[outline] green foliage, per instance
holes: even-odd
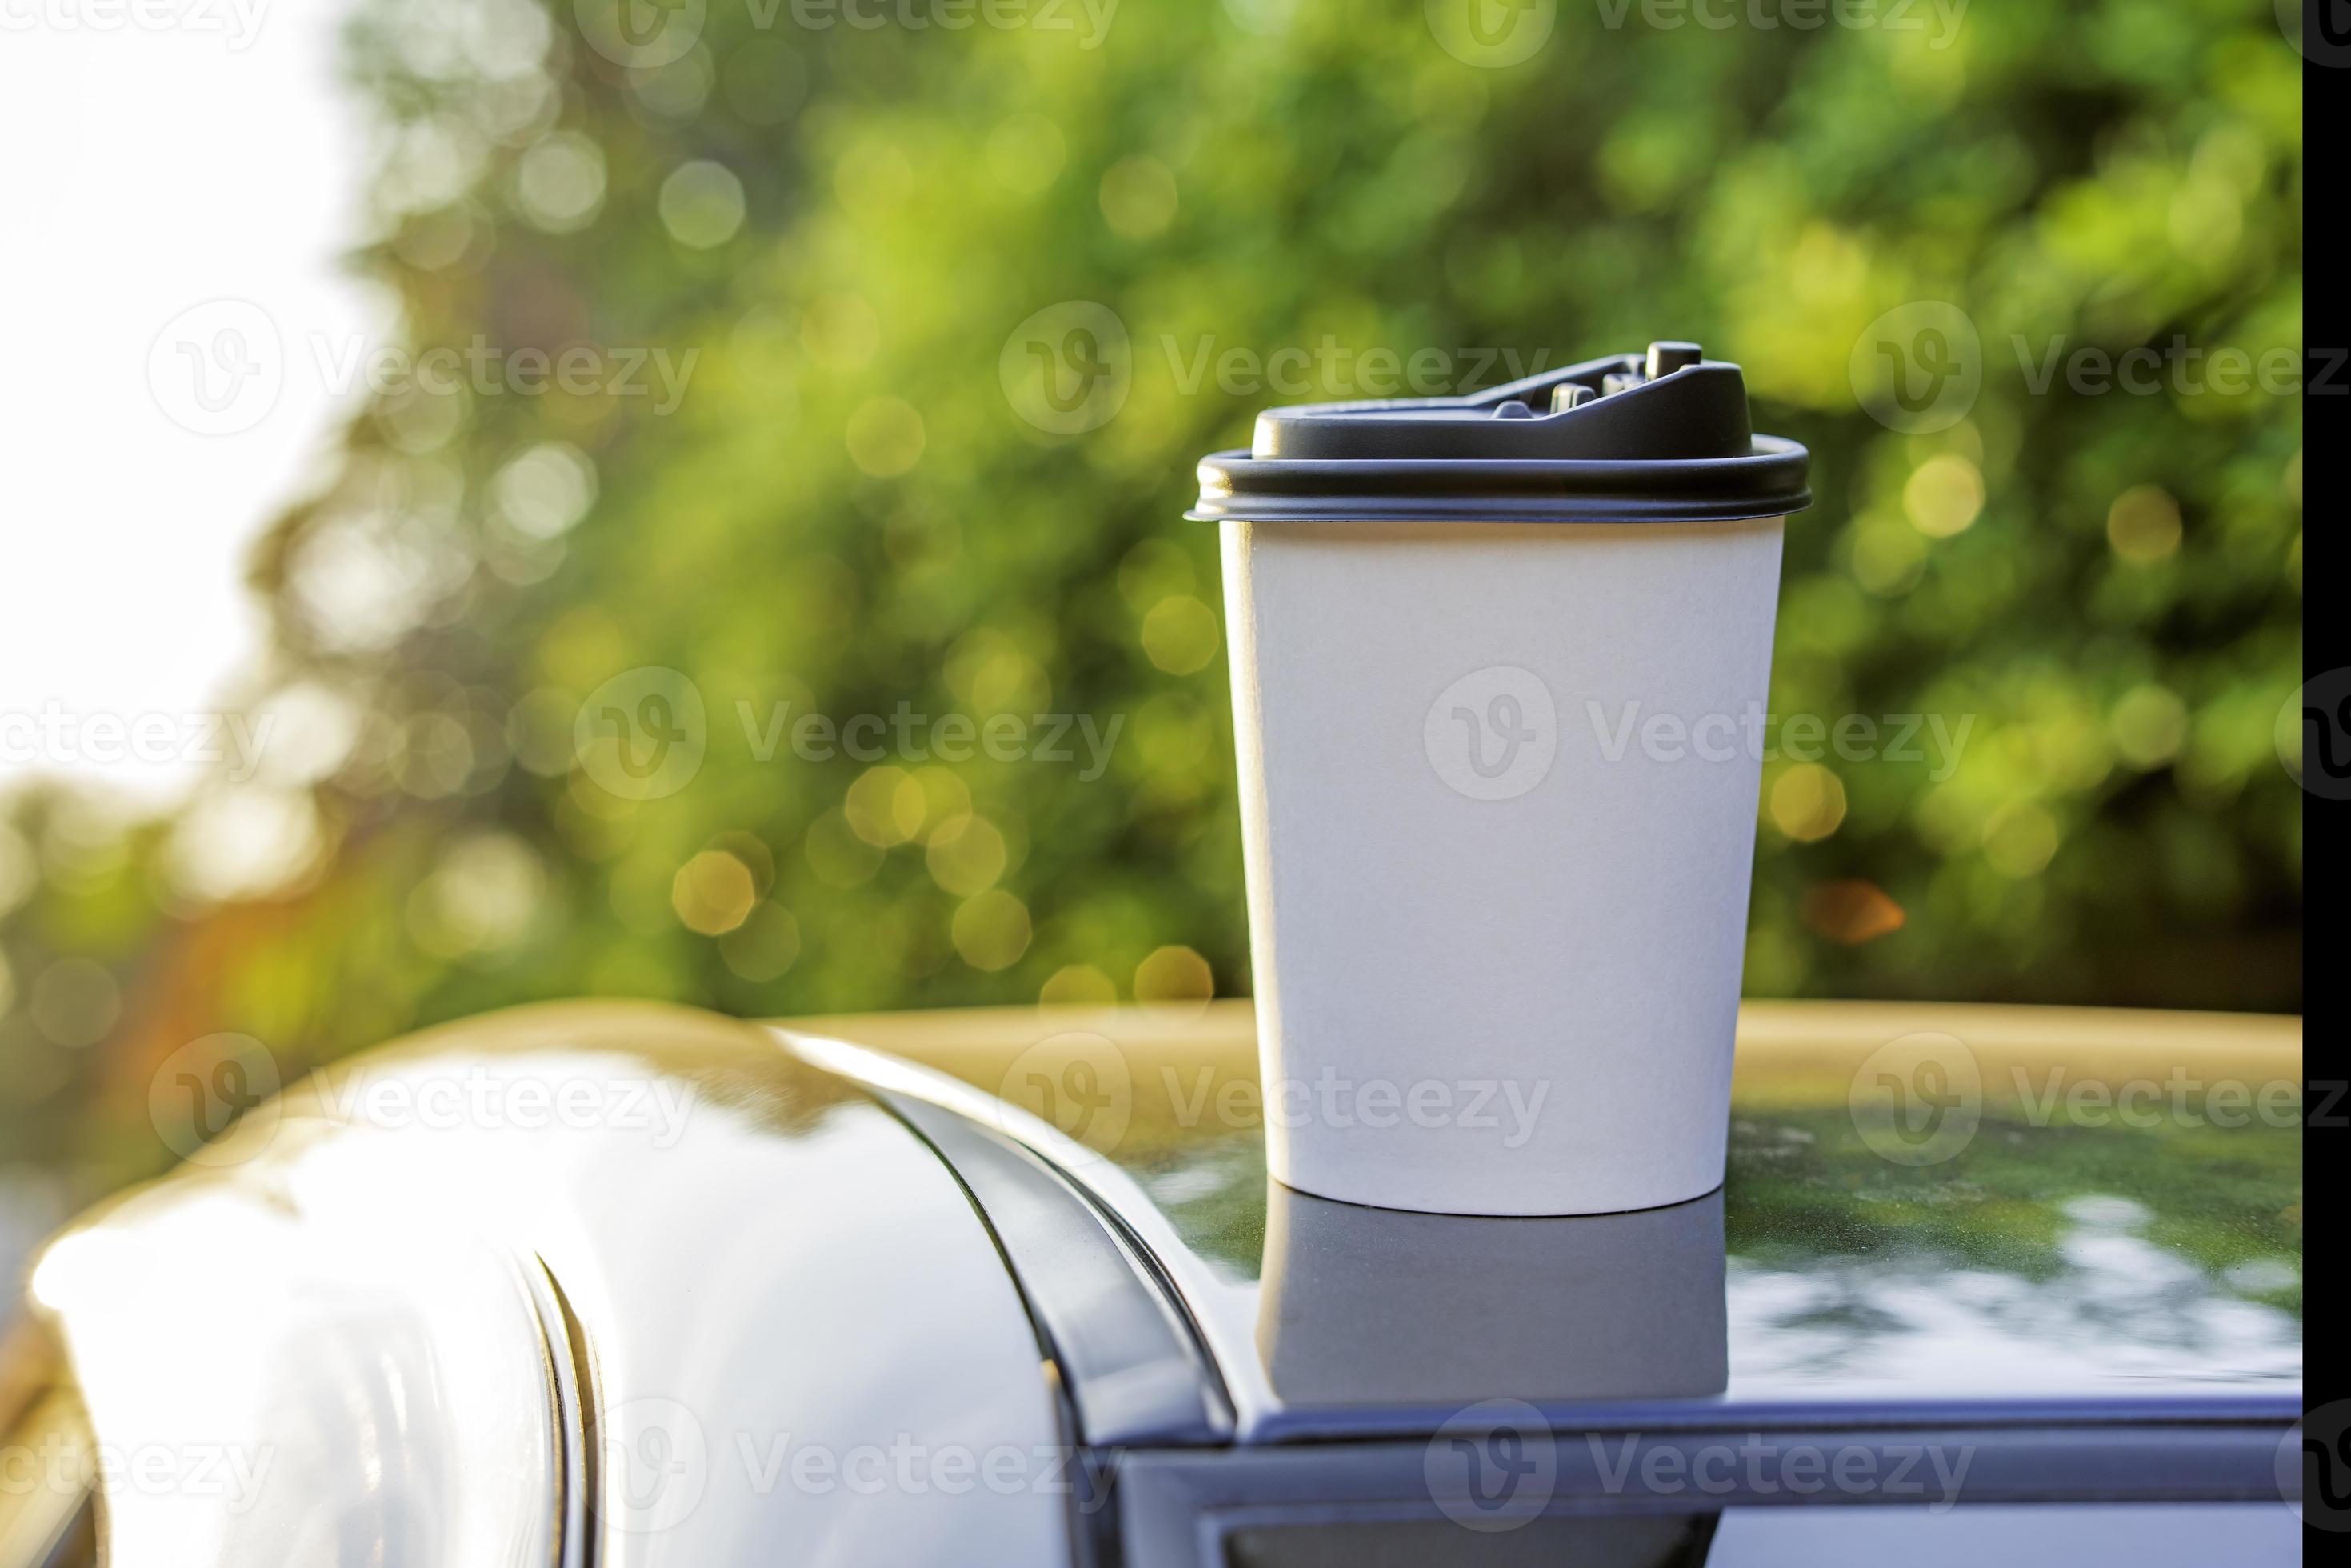
[[[1128,0],[1071,29],[824,26],[709,0],[697,44],[659,68],[624,68],[581,42],[593,5],[533,0],[366,0],[350,34],[350,73],[390,126],[372,190],[381,241],[358,259],[398,298],[405,343],[517,353],[591,348],[643,394],[402,387],[377,399],[318,497],[278,523],[256,558],[277,651],[253,706],[350,726],[315,778],[265,776],[303,851],[274,887],[273,916],[173,870],[209,841],[226,783],[92,873],[49,824],[70,802],[19,808],[18,838],[51,873],[7,920],[1,1122],[48,1149],[94,1124],[109,1148],[141,1121],[138,1094],[44,1034],[24,997],[59,958],[92,954],[131,1004],[121,1082],[207,1030],[264,1037],[294,1069],[418,1023],[573,992],[668,996],[752,1014],[1138,994],[1138,967],[1162,948],[1197,954],[1222,994],[1248,988],[1214,530],[1180,521],[1196,456],[1242,440],[1260,406],[1364,393],[1361,355],[1439,349],[1456,378],[1692,337],[1747,367],[1761,427],[1807,443],[1819,501],[1790,530],[1773,706],[1779,715],[1938,716],[1958,758],[1766,765],[1749,987],[1761,992],[2298,1007],[2301,800],[2273,730],[2300,678],[2299,400],[2270,392],[2034,388],[2052,350],[2297,349],[2300,338],[2301,66],[2263,0],[1977,0],[1948,29],[1649,26],[1639,5],[1562,0],[1548,42],[1523,63],[1483,69],[1438,47],[1438,5]],[[776,716],[1081,715],[1120,730],[1098,778],[1085,760],[761,759]],[[1982,392],[1949,429],[1905,435],[1865,412],[1855,347],[1886,311],[1944,300],[1966,312],[1981,340]],[[644,666],[678,672],[704,706],[704,758],[692,781],[642,800],[614,795],[582,766],[574,717],[613,678]],[[1131,344],[1131,383],[1114,417],[1069,434],[1017,413],[999,372],[1014,329],[1039,310],[1092,301],[1115,314]],[[1281,390],[1221,372],[1219,357],[1343,350]],[[1144,971],[1144,995],[1197,988],[1184,955]]]

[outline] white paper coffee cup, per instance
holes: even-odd
[[[1721,1183],[1784,513],[1804,504],[1802,449],[1749,434],[1740,387],[1735,440],[1750,462],[1749,494],[1723,496],[1730,456],[1429,460],[1435,479],[1396,474],[1393,458],[1295,457],[1297,432],[1259,433],[1281,456],[1211,459],[1230,509],[1220,522],[1270,1174],[1299,1191],[1384,1207],[1480,1215],[1590,1214],[1679,1204]],[[1673,386],[1640,379],[1629,359],[1562,371],[1621,378],[1605,400],[1560,398],[1571,416]],[[1409,419],[1386,404],[1370,415],[1374,440],[1407,441]],[[1377,506],[1355,464],[1390,468],[1368,477],[1410,496]],[[1684,437],[1717,454],[1734,435],[1708,426]],[[1473,439],[1445,404],[1437,444]],[[1668,426],[1695,419],[1661,402],[1648,416]],[[1717,415],[1729,405],[1717,383],[1696,405]],[[1450,478],[1466,493],[1441,511],[1435,492]],[[1364,517],[1299,515],[1316,503]],[[1303,504],[1311,481],[1333,493]]]

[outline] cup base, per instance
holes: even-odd
[[[1270,1178],[1294,1192],[1362,1207],[1411,1213],[1475,1218],[1550,1218],[1635,1213],[1672,1207],[1711,1196],[1722,1188],[1725,1176],[1719,1171],[1706,1183],[1639,1190],[1612,1191],[1582,1198],[1550,1191],[1505,1193],[1465,1188],[1452,1193],[1433,1188],[1426,1180],[1408,1182],[1319,1182],[1282,1169],[1270,1168]]]

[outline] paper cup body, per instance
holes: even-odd
[[[1476,1215],[1582,1215],[1666,1206],[1710,1193],[1723,1179],[1733,1044],[1750,893],[1783,520],[1623,523],[1222,521],[1221,539],[1270,1174],[1304,1193],[1384,1207]]]

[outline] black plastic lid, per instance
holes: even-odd
[[[1742,374],[1735,363],[1705,361],[1693,342],[1659,341],[1644,355],[1621,355],[1565,367],[1464,397],[1351,402],[1276,408],[1259,414],[1252,450],[1216,453],[1199,464],[1200,497],[1186,516],[1192,519],[1587,522],[1725,521],[1782,516],[1809,506],[1808,452],[1797,443],[1752,433]]]

